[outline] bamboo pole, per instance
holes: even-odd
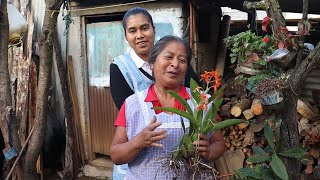
[[[18,162],[23,152],[31,137],[31,135],[32,135],[35,128],[33,127],[24,144],[20,152],[13,165],[9,172],[9,173],[5,180],[9,180],[12,174],[14,169]]]

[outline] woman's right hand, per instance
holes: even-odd
[[[162,144],[158,143],[158,141],[159,141],[166,138],[167,137],[166,130],[163,129],[155,131],[155,129],[161,125],[161,122],[157,122],[156,117],[153,117],[153,118],[147,127],[146,127],[134,138],[136,143],[140,148],[151,147],[162,147]]]

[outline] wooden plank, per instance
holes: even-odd
[[[73,64],[71,56],[68,56],[67,61],[68,76],[69,82],[70,95],[72,106],[73,117],[72,120],[72,124],[74,128],[73,134],[74,138],[74,152],[75,152],[74,156],[78,158],[74,158],[74,160],[78,160],[80,157],[80,161],[81,165],[85,165],[85,159],[83,143],[84,143],[82,136],[81,124],[80,121],[79,113],[79,108],[77,94],[75,80]],[[75,164],[74,166],[75,168],[79,165]]]
[[[29,79],[29,69],[30,63],[21,57],[20,56],[18,61],[17,80],[17,93],[16,100],[17,98],[16,107],[16,117],[20,125],[19,136],[21,145],[22,143],[23,145],[27,137],[28,132],[27,131],[27,127],[28,107],[28,99]]]
[[[29,124],[28,132],[30,133],[31,130],[34,124],[36,115],[36,109],[37,89],[37,72],[36,65],[34,61],[32,61],[29,68],[29,120],[28,124]]]
[[[230,173],[225,159],[224,155],[219,158],[220,159],[215,160],[215,166],[218,172],[219,172],[220,180],[230,180],[230,176],[228,176]]]

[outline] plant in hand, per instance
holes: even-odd
[[[247,122],[240,119],[230,119],[219,122],[216,120],[218,110],[224,98],[218,98],[224,89],[223,85],[220,89],[220,77],[217,71],[212,70],[201,75],[201,80],[206,81],[206,89],[201,88],[192,78],[190,81],[191,100],[194,108],[189,105],[186,100],[181,97],[176,93],[171,91],[166,92],[174,97],[185,107],[186,111],[185,111],[170,107],[156,107],[153,109],[175,113],[181,116],[181,121],[184,132],[184,134],[177,149],[174,151],[169,159],[169,165],[178,175],[180,172],[180,167],[183,162],[188,167],[188,171],[193,179],[198,179],[202,177],[210,177],[210,179],[217,179],[216,172],[212,167],[205,164],[204,161],[198,153],[193,143],[199,140],[199,136],[203,135],[207,136],[208,134],[220,129],[237,124],[244,123]],[[186,127],[182,118],[183,117],[189,120],[190,124],[189,128]],[[207,94],[213,90],[213,93],[211,97]]]

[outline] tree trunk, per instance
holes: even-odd
[[[286,80],[286,87],[284,91],[284,103],[285,105],[282,112],[282,118],[283,120],[281,125],[280,136],[283,139],[280,139],[279,148],[280,151],[291,149],[296,147],[300,147],[298,130],[297,117],[297,94],[301,89],[305,80],[312,70],[320,66],[320,42],[313,51],[303,60],[303,51],[302,47],[298,50],[298,54],[295,59],[296,64],[294,68],[287,71],[285,77],[289,77]],[[285,31],[278,31],[286,28],[285,20],[282,13],[278,0],[267,0],[265,1],[259,1],[265,3],[266,3],[266,9],[268,16],[272,18],[272,27],[273,35],[277,37],[284,42],[284,40],[280,37],[287,38],[287,35],[283,36],[279,33],[285,33]],[[289,158],[283,158],[285,165],[287,168],[289,176],[289,179],[300,179],[301,173],[301,165],[299,161],[295,159]],[[304,0],[303,11],[303,22],[307,22],[308,6],[308,0]],[[303,42],[304,38],[299,38],[302,44]],[[301,37],[305,34],[301,34],[300,33]]]
[[[46,125],[46,111],[48,103],[48,95],[50,84],[50,78],[52,66],[53,56],[53,36],[55,32],[56,24],[59,11],[53,11],[55,10],[59,10],[61,6],[63,1],[52,2],[51,0],[46,0],[46,9],[44,19],[44,23],[42,29],[42,33],[39,45],[40,49],[40,67],[39,78],[40,80],[38,84],[37,92],[36,111],[35,128],[31,138],[29,146],[26,152],[26,155],[24,160],[25,164],[24,171],[24,176],[26,180],[30,179],[31,180],[38,179],[35,166],[36,162],[41,150],[43,142]]]
[[[292,90],[292,89],[289,88],[284,90],[284,104],[286,104],[285,108],[283,110],[282,116],[282,120],[280,132],[279,148],[280,152],[294,148],[300,147],[299,139],[297,113],[296,108],[297,100],[296,96]],[[293,180],[296,179],[300,179],[301,173],[301,164],[298,159],[288,158],[283,158],[283,160],[287,168],[289,179]]]
[[[65,68],[64,67],[62,58],[61,53],[61,47],[59,42],[58,35],[57,31],[56,31],[53,39],[56,57],[56,60],[58,72],[62,90],[62,94],[64,102],[64,112],[65,120],[66,138],[65,157],[63,174],[63,178],[73,178],[74,173],[73,162],[73,157],[74,153],[72,151],[73,143],[73,139],[72,134],[73,136],[72,117],[71,101],[70,99],[68,86],[67,79],[67,72]]]

